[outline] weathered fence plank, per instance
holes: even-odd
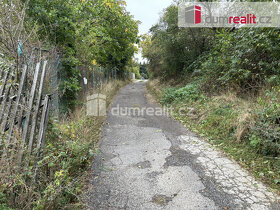
[[[33,153],[36,157],[32,165],[36,172],[38,168],[37,165],[41,157],[41,153],[45,145],[45,139],[46,131],[51,104],[51,99],[50,95],[44,96],[44,100],[42,100],[45,80],[48,70],[52,72],[53,67],[47,68],[48,61],[43,62],[39,61],[35,67],[32,61],[29,66],[24,65],[20,73],[21,77],[19,81],[12,76],[15,69],[11,69],[8,71],[0,71],[0,77],[1,81],[0,88],[0,131],[3,136],[5,141],[0,146],[0,156],[3,160],[5,158],[10,161],[16,157],[19,165],[27,168],[30,165],[27,156]],[[22,165],[23,157],[27,160],[24,165]],[[19,85],[15,85],[14,83],[19,83]],[[25,154],[26,151],[27,157]]]
[[[48,95],[46,95],[44,101],[44,107],[42,113],[41,121],[40,125],[38,141],[37,148],[37,157],[41,156],[40,155],[41,150],[44,146],[45,142],[45,134],[47,126],[48,120],[49,108],[50,96]]]
[[[34,75],[33,82],[31,89],[30,96],[28,103],[28,109],[27,114],[25,120],[25,124],[23,130],[22,137],[22,141],[19,152],[18,161],[19,162],[21,162],[23,153],[24,146],[26,143],[26,138],[28,133],[29,123],[31,115],[32,109],[34,102],[35,95],[37,84],[38,79],[39,75],[40,67],[40,62],[36,64],[36,67]]]
[[[25,113],[26,98],[27,97],[23,97],[22,99],[22,103],[20,109],[19,115],[18,118],[18,123],[17,121],[18,125],[18,130],[21,130],[23,126],[22,126],[24,111]]]
[[[1,99],[0,97],[0,102],[1,102],[3,98],[3,94],[5,90],[6,84],[9,74],[7,71],[5,71],[3,79],[4,80],[0,90],[0,95]]]
[[[48,119],[50,104],[50,96],[48,95],[46,95],[44,101],[44,107],[42,113],[40,125],[39,132],[38,142],[37,147],[37,156],[36,154],[37,160],[39,160],[41,155],[42,149],[44,147],[45,143],[45,134],[47,127]],[[35,179],[37,183],[38,175],[39,171],[38,162],[35,162]]]
[[[10,111],[11,113],[12,104],[16,96],[12,96],[10,97],[9,98],[9,102],[7,107],[6,114],[4,114],[4,119],[2,125],[2,133],[4,133],[5,132],[7,128],[7,124],[9,119]],[[7,153],[7,149],[9,146],[10,142],[9,141],[4,143],[6,143],[5,147],[6,146],[6,148],[4,148],[4,150],[2,154],[2,158],[1,156],[2,159],[6,157]],[[12,95],[13,95],[14,91],[13,90],[11,91]]]
[[[12,134],[15,121],[17,113],[20,100],[22,91],[23,89],[24,84],[26,77],[27,71],[27,67],[26,64],[23,68],[22,74],[19,87],[16,100],[14,111],[13,111],[11,119],[9,126],[8,141],[9,144],[11,141]]]
[[[35,93],[38,79],[40,67],[40,63],[37,63],[34,75],[33,82],[30,94],[30,98],[29,98],[26,119],[25,118],[25,123],[23,131],[22,138],[23,142],[27,141],[26,140],[27,135],[29,126],[29,123],[31,115],[33,105],[34,101]]]
[[[44,82],[46,74],[46,69],[47,61],[44,61],[43,68],[41,76],[40,84],[38,92],[38,96],[37,103],[34,110],[34,114],[33,116],[31,128],[29,141],[28,148],[28,154],[31,154],[32,149],[35,135],[35,133],[37,122],[38,115],[41,103],[43,87],[44,86]]]
[[[2,101],[2,105],[0,115],[0,124],[2,122],[3,116],[5,113],[6,104],[9,98],[10,94],[11,86],[9,86],[7,90],[5,95],[4,96],[4,100]]]
[[[12,101],[13,103],[14,99],[16,96],[12,96],[7,98],[9,98],[9,100],[8,105],[6,111],[6,113],[4,113],[4,117],[2,125],[2,132],[5,132],[7,127],[7,122],[8,124],[9,116],[11,111],[12,105]],[[13,91],[12,90],[12,95],[13,95]]]

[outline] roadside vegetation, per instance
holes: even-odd
[[[150,75],[153,79],[148,83],[148,89],[155,95],[162,105],[173,106],[175,110],[174,117],[221,149],[229,156],[236,160],[258,178],[275,189],[280,190],[280,65],[280,50],[279,46],[280,40],[280,30],[276,28],[264,28],[218,29],[212,28],[208,29],[178,28],[177,23],[177,5],[172,5],[165,10],[158,24],[152,27],[149,34],[143,36],[140,44],[144,55],[149,61],[148,69]],[[179,108],[185,107],[185,112],[180,114]]]
[[[87,171],[91,165],[97,151],[97,143],[99,139],[101,129],[105,118],[86,117],[85,101],[78,100],[89,94],[96,93],[102,93],[106,95],[108,104],[119,89],[128,82],[126,72],[131,70],[130,65],[133,61],[133,56],[137,49],[135,45],[138,41],[138,24],[126,10],[126,1],[112,0],[75,0],[71,1],[59,0],[48,1],[42,0],[2,0],[0,4],[0,55],[1,77],[0,85],[2,84],[3,70],[9,69],[11,75],[20,78],[22,64],[29,64],[30,58],[36,58],[36,62],[48,59],[48,64],[59,64],[57,70],[59,86],[54,88],[58,90],[59,100],[59,117],[50,117],[45,141],[45,145],[41,160],[36,164],[38,157],[30,156],[27,163],[28,167],[19,167],[15,160],[17,152],[15,146],[11,145],[11,158],[1,159],[0,164],[0,209],[81,209],[86,208],[80,194],[84,191],[84,181],[87,177]],[[103,85],[97,84],[95,89],[86,92],[82,89],[83,79],[82,72],[91,76],[97,67],[103,67],[103,69],[117,69],[114,79],[103,81]],[[0,140],[1,148],[5,140],[7,134],[1,131]],[[45,92],[50,94],[47,89],[50,84],[46,84]],[[14,136],[20,142],[21,136]],[[16,89],[19,84],[12,84]],[[40,171],[35,171],[38,167]]]
[[[60,106],[61,112],[66,112],[70,109],[73,109],[77,103],[77,97],[81,88],[80,85],[81,70],[92,65],[99,65],[108,68],[118,68],[118,77],[124,78],[125,68],[132,59],[137,49],[134,44],[138,42],[138,22],[134,21],[131,16],[126,10],[126,2],[118,0],[76,0],[72,1],[58,0],[51,1],[39,0],[24,0],[26,7],[27,19],[30,27],[38,28],[38,34],[40,39],[47,39],[51,46],[56,46],[62,54],[61,60],[62,68],[59,73],[61,81],[59,88],[61,95]]]
[[[0,209],[81,209],[86,208],[83,194],[87,180],[90,176],[88,172],[94,159],[95,154],[98,153],[98,142],[100,138],[101,129],[106,119],[105,117],[92,117],[86,116],[86,105],[82,104],[73,111],[69,116],[59,120],[51,119],[49,123],[46,138],[47,140],[42,160],[38,164],[40,171],[36,178],[32,166],[25,171],[18,171],[18,164],[11,159],[5,162],[1,165],[0,182]],[[101,93],[107,95],[107,106],[109,106],[114,96],[120,88],[124,86],[129,81],[122,81],[118,80],[105,84],[100,90],[92,90],[91,93]]]
[[[138,79],[148,79],[149,77],[147,65],[144,61],[142,64],[141,62],[137,61],[137,59],[135,60],[131,60],[128,64],[126,68],[129,72],[135,73],[135,78]]]

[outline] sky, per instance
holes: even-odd
[[[135,20],[139,20],[142,22],[139,26],[139,35],[143,34],[148,33],[150,28],[159,21],[160,15],[162,13],[163,9],[167,8],[174,1],[172,0],[126,0],[127,4],[127,11],[128,11],[133,15]],[[136,57],[140,60],[138,61],[143,61],[143,59],[141,55],[136,55]]]

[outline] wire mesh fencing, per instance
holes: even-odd
[[[82,97],[85,98],[89,91],[95,91],[101,89],[102,89],[103,85],[112,81],[122,79],[129,79],[131,75],[130,74],[129,72],[125,70],[126,71],[121,72],[118,68],[114,67],[110,68],[111,67],[105,67],[94,65],[89,66],[91,67],[84,67],[82,66],[78,68],[80,68],[81,76]]]

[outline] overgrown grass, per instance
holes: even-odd
[[[9,207],[15,209],[81,209],[85,208],[81,195],[84,189],[84,184],[88,174],[87,172],[93,161],[95,155],[98,151],[97,144],[99,139],[102,126],[105,121],[105,117],[98,118],[85,116],[86,111],[84,106],[82,106],[65,119],[56,120],[52,119],[49,124],[46,139],[46,144],[43,155],[43,159],[38,162],[39,169],[39,174],[37,182],[34,173],[34,163],[35,157],[31,157],[30,160],[33,165],[26,170],[19,170],[13,158],[1,162],[0,185],[0,209],[9,209]],[[119,89],[127,83],[123,81],[116,81],[108,84],[96,91],[107,95],[108,106],[112,99]]]
[[[164,105],[172,105],[175,110],[174,118],[180,121],[193,131],[199,134],[214,145],[221,149],[230,157],[238,161],[242,166],[246,168],[256,177],[280,192],[280,110],[280,99],[279,92],[280,88],[274,88],[270,90],[263,91],[258,97],[241,98],[230,92],[214,96],[207,96],[201,92],[196,84],[189,84],[183,87],[169,88],[168,84],[164,84],[158,80],[152,80],[147,86],[148,90]],[[183,115],[179,113],[179,108],[185,107],[185,111]]]

